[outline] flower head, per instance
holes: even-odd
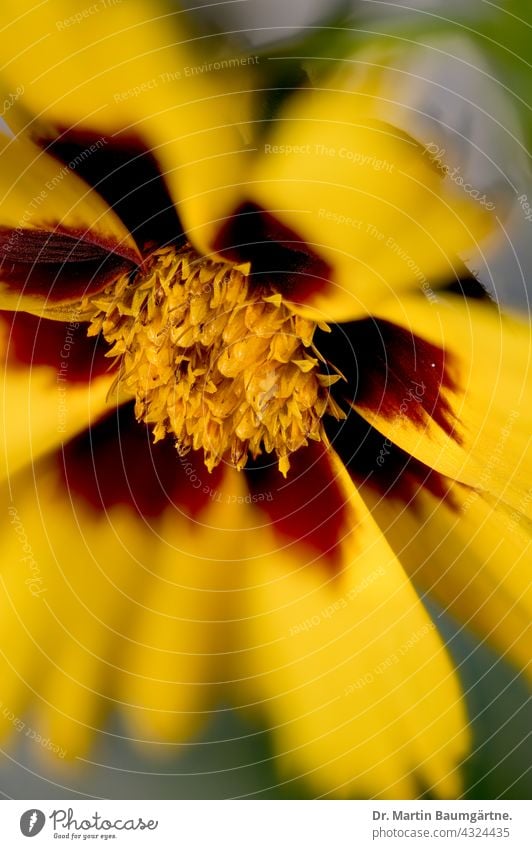
[[[5,702],[17,716],[32,704],[42,733],[68,758],[86,750],[109,710],[119,710],[138,739],[160,745],[186,740],[222,702],[265,713],[287,774],[305,775],[315,794],[414,796],[426,788],[443,797],[459,792],[459,763],[468,751],[467,722],[456,671],[421,597],[426,591],[520,665],[526,664],[527,581],[520,562],[529,539],[528,441],[532,391],[526,369],[527,328],[482,298],[466,299],[467,288],[483,294],[456,256],[490,228],[489,214],[446,179],[423,146],[387,121],[379,74],[360,79],[345,71],[289,94],[271,120],[263,110],[267,83],[253,63],[225,55],[214,39],[191,38],[179,14],[161,15],[140,3],[112,5],[79,24],[74,4],[24,6],[8,20],[6,78],[23,91],[1,143],[3,205],[0,226],[5,497],[11,531],[5,535],[0,627]]]
[[[152,253],[139,277],[124,276],[84,305],[84,312],[94,312],[88,335],[101,334],[112,347],[108,355],[121,358],[119,382],[135,400],[136,418],[153,424],[156,441],[171,434],[182,457],[192,449],[202,450],[209,472],[227,457],[238,470],[245,467],[249,453],[255,460],[263,451],[277,454],[280,471],[287,474],[290,454],[308,443],[308,438],[318,441],[325,436],[321,421],[324,413],[345,417],[326,390],[341,376],[319,373],[319,353],[312,344],[316,323],[299,315],[276,294],[263,287],[251,286],[244,272],[226,263],[216,263],[199,256],[189,245],[181,249],[167,248]]]

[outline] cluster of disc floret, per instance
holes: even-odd
[[[89,335],[101,334],[111,346],[107,356],[119,358],[118,386],[121,396],[134,398],[136,418],[152,425],[155,441],[171,435],[181,456],[193,449],[202,449],[209,471],[225,459],[241,470],[250,454],[255,457],[264,451],[277,453],[279,469],[285,475],[289,468],[289,455],[311,441],[324,439],[322,417],[327,413],[339,419],[345,417],[328,390],[341,377],[318,370],[326,364],[312,343],[317,323],[302,316],[278,294],[252,283],[240,267],[199,256],[189,245],[183,248],[168,247],[154,252],[141,270],[122,277],[82,305],[91,315]]]

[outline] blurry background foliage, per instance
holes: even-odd
[[[190,5],[203,23],[230,32],[230,37],[242,43],[257,45],[264,56],[274,56],[286,60],[281,81],[285,83],[292,63],[295,77],[302,63],[317,73],[328,71],[327,62],[354,56],[361,47],[381,41],[395,47],[400,46],[404,51],[435,36],[465,37],[484,54],[492,66],[494,76],[504,85],[510,102],[519,113],[529,144],[532,140],[532,5],[529,0],[465,0],[448,0],[444,3],[427,0],[326,0],[294,0],[289,4],[283,0],[243,0],[213,5],[207,0],[197,1]]]
[[[248,0],[216,4],[195,0],[193,6],[200,27],[223,32],[245,52],[259,53],[268,72],[267,86],[279,91],[266,105],[272,114],[294,86],[299,85],[305,73],[317,80],[343,59],[355,60],[361,50],[371,49],[408,62],[409,52],[448,37],[450,45],[469,44],[473,66],[481,55],[487,66],[481,70],[488,102],[496,90],[507,124],[516,116],[521,137],[517,137],[518,165],[509,141],[501,161],[512,165],[512,189],[532,197],[529,161],[532,136],[532,3],[528,0],[468,0],[384,2],[380,0],[356,0],[331,4],[330,0]],[[269,732],[221,704],[216,717],[198,739],[175,748],[175,753],[163,761],[147,760],[129,744],[117,719],[110,721],[105,738],[77,770],[52,770],[32,743],[22,735],[4,753],[0,774],[0,793],[11,798],[107,797],[112,798],[301,798],[309,792],[304,780],[280,775],[276,772]],[[530,696],[524,681],[502,659],[474,640],[464,629],[432,608],[434,617],[459,669],[474,734],[474,748],[464,768],[467,785],[465,795],[469,799],[529,798],[532,792],[530,722]],[[494,289],[497,300],[523,310],[527,308],[532,268],[530,237],[519,215],[512,236],[512,249],[492,257],[488,278],[480,278]],[[450,48],[444,60],[452,77],[454,53]],[[429,83],[425,96],[428,101],[435,99]],[[490,135],[486,124],[480,132]]]

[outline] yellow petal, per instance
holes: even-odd
[[[465,753],[468,739],[460,692],[453,668],[436,629],[387,542],[338,462],[333,465],[340,478],[351,519],[343,544],[342,573],[335,579],[305,558],[304,540],[299,554],[278,547],[278,541],[269,536],[248,571],[249,590],[244,601],[245,618],[241,628],[244,697],[264,712],[273,730],[277,753],[289,777],[299,776],[310,782],[314,793],[336,796],[416,797],[424,786],[444,797],[459,793],[458,763]]]
[[[22,134],[16,138],[0,135],[1,190],[2,200],[0,223],[2,228],[54,230],[57,224],[96,244],[100,244],[140,260],[140,256],[133,239],[117,216],[96,191],[91,189],[76,173],[74,160],[71,167],[63,165]],[[107,140],[103,139],[95,145],[95,151],[87,150],[85,158],[105,146]]]
[[[103,728],[106,715],[121,705],[121,695],[115,683],[122,670],[121,653],[125,639],[125,623],[135,610],[131,600],[138,588],[139,561],[149,558],[152,545],[129,510],[118,507],[111,509],[105,517],[76,504],[74,510],[62,509],[55,498],[56,521],[51,521],[47,510],[45,521],[49,543],[40,562],[47,565],[49,581],[43,603],[50,608],[50,621],[46,627],[45,642],[49,647],[49,667],[38,677],[39,719],[47,735],[66,750],[68,758],[86,754]],[[57,558],[55,570],[50,561]]]
[[[0,304],[2,308],[36,310],[46,308],[50,301],[68,302],[78,299],[83,290],[94,285],[96,277],[108,280],[110,275],[116,276],[141,259],[133,239],[121,221],[100,196],[75,173],[75,166],[63,165],[24,137],[12,138],[0,135],[0,193],[2,200],[0,218]],[[46,275],[47,285],[42,284],[39,272]]]
[[[216,37],[197,37],[191,32],[182,11],[169,12],[163,3],[135,1],[88,8],[85,3],[62,0],[37,5],[26,0],[21,3],[8,2],[2,7],[3,39],[6,49],[4,72],[5,84],[25,86],[20,102],[41,120],[47,120],[60,127],[86,127],[110,137],[118,132],[139,136],[159,159],[175,202],[179,204],[186,229],[199,248],[206,248],[206,240],[217,218],[238,193],[238,186],[245,163],[246,125],[251,116],[252,71],[259,57],[235,55]]]
[[[9,493],[1,493],[8,522],[2,541],[2,568],[0,584],[0,657],[3,704],[34,728],[51,745],[44,748],[66,760],[82,756],[103,730],[107,712],[122,711],[137,742],[151,741],[150,754],[158,754],[168,742],[186,741],[217,706],[223,684],[230,676],[226,665],[232,640],[233,592],[238,575],[233,560],[243,534],[242,503],[244,482],[242,476],[206,493],[212,479],[203,468],[196,477],[184,474],[175,455],[176,481],[181,476],[185,492],[177,493],[176,503],[152,519],[133,509],[140,487],[150,487],[147,477],[139,479],[130,462],[142,460],[128,452],[128,434],[124,431],[115,449],[122,455],[113,468],[126,464],[122,477],[128,506],[114,498],[117,474],[109,479],[98,452],[102,450],[101,433],[93,432],[84,469],[70,454],[46,459],[11,479]],[[196,480],[200,479],[205,506],[192,519],[178,504],[197,492]],[[81,494],[91,477],[96,468],[98,493],[103,493],[101,510]],[[3,735],[14,735],[12,720],[0,715]],[[170,488],[164,502],[172,503]]]
[[[532,616],[532,589],[529,572],[531,525],[521,512],[509,510],[501,503],[494,503],[460,484],[452,484],[445,499],[439,500],[425,489],[420,489],[409,503],[399,502],[390,497],[383,498],[367,487],[362,487],[362,494],[380,528],[414,582],[433,597],[461,623],[492,644],[499,653],[525,670],[530,667],[530,624]],[[530,490],[527,499],[532,500]]]
[[[381,118],[383,96],[393,100],[393,88],[376,96],[370,90],[352,89],[352,78],[340,75],[324,82],[319,90],[305,90],[290,99],[275,123],[250,176],[247,200],[270,212],[331,266],[332,283],[323,282],[307,293],[300,286],[297,299],[316,310],[320,318],[346,320],[358,316],[398,292],[425,290],[455,276],[453,265],[458,252],[470,247],[489,228],[489,213],[452,183],[447,183],[419,143]]]
[[[151,758],[175,749],[176,744],[187,741],[204,726],[224,698],[224,682],[232,677],[227,665],[232,645],[232,593],[236,577],[234,566],[235,540],[242,534],[240,505],[227,507],[230,492],[237,499],[243,492],[242,477],[213,491],[195,522],[178,510],[169,508],[151,528],[130,510],[114,506],[104,514],[85,509],[75,498],[72,513],[54,507],[67,527],[45,521],[59,567],[56,595],[54,663],[40,685],[42,724],[47,734],[71,755],[85,752],[103,727],[106,711],[119,711],[125,719],[133,741],[143,746]],[[76,549],[77,563],[72,567],[67,555],[75,540],[78,524],[82,533]]]
[[[103,375],[90,380],[73,383],[68,381],[68,360],[62,361],[58,355],[57,365],[15,365],[7,360],[5,346],[9,344],[9,328],[2,323],[0,327],[0,350],[4,351],[0,365],[0,389],[3,407],[0,441],[0,481],[12,476],[25,466],[33,464],[50,451],[59,447],[100,417],[110,407],[107,397],[114,379],[113,375]],[[83,344],[83,338],[76,341],[79,346]]]
[[[73,0],[57,0],[41,5],[25,0],[19,4],[8,2],[2,6],[3,32],[6,45],[5,63],[2,74],[6,89],[14,82],[25,89],[18,101],[38,118],[66,127],[93,119],[92,126],[110,130],[125,129],[125,116],[138,116],[152,97],[158,99],[164,81],[152,77],[160,71],[179,71],[182,57],[180,39],[183,33],[181,13],[165,14],[165,8],[156,2],[149,5],[143,2],[117,3],[90,9]]]
[[[84,753],[101,721],[101,710],[110,708],[119,635],[127,609],[126,600],[135,576],[135,555],[129,545],[140,555],[142,541],[120,507],[106,514],[96,514],[79,503],[72,502],[55,465],[45,461],[11,479],[9,495],[2,493],[9,521],[3,538],[0,646],[2,650],[3,699],[48,744],[36,746],[34,751],[54,754],[66,760]],[[3,733],[14,730],[4,723]]]
[[[388,410],[386,403],[386,385],[375,385],[375,398],[381,391],[382,403],[366,405],[362,396],[355,406],[361,415],[393,442],[428,466],[449,477],[492,494],[518,509],[530,485],[532,469],[532,456],[529,449],[532,403],[532,382],[530,374],[530,327],[522,320],[500,315],[492,304],[440,296],[437,302],[430,303],[421,298],[412,297],[376,308],[376,315],[393,322],[412,334],[412,346],[416,348],[415,338],[428,342],[444,352],[450,386],[440,388],[441,397],[452,411],[451,420],[456,432],[451,435],[427,414],[422,423],[414,423],[408,411]],[[388,353],[390,373],[399,368],[392,348]],[[418,374],[405,375],[405,382],[421,380]],[[419,393],[423,396],[423,384],[427,374],[425,362]],[[527,501],[524,512],[530,516],[532,507]]]
[[[130,639],[120,683],[126,716],[135,736],[161,743],[186,740],[196,732],[220,703],[226,701],[223,684],[232,677],[229,667],[231,656],[234,608],[233,590],[238,587],[237,555],[246,524],[242,514],[242,500],[245,494],[243,475],[226,474],[220,487],[211,487],[209,472],[202,466],[190,476],[193,488],[199,482],[206,495],[206,506],[196,521],[175,511],[167,510],[159,529],[161,540],[156,553],[144,562],[146,589],[137,597],[138,605],[133,621],[128,629]]]
[[[234,69],[211,71],[204,80],[201,76],[184,81],[178,105],[174,99],[163,111],[146,121],[146,136],[159,161],[188,237],[198,250],[205,253],[212,252],[216,234],[225,216],[240,203],[245,191],[247,174],[255,150],[250,145],[250,129],[256,116],[257,107],[253,102],[254,82],[245,65],[246,57],[242,57],[243,64]],[[196,67],[213,65],[212,55],[204,54],[200,61],[196,57]],[[240,62],[238,58],[222,59],[215,63]]]

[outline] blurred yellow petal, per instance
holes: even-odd
[[[472,246],[490,228],[490,215],[455,185],[449,185],[422,146],[400,130],[375,115],[383,104],[370,91],[352,90],[340,76],[318,90],[305,90],[291,98],[275,122],[273,131],[266,140],[249,179],[248,200],[271,214],[331,266],[333,285],[319,284],[306,295],[301,291],[301,300],[326,319],[347,320],[361,315],[397,292],[424,290],[454,277],[457,253]]]
[[[263,555],[249,567],[249,590],[244,601],[241,635],[245,680],[244,693],[264,712],[273,731],[279,760],[290,777],[297,775],[307,779],[316,794],[343,796],[359,795],[398,798],[414,798],[428,786],[435,795],[452,796],[459,792],[458,764],[466,752],[468,741],[460,691],[451,662],[433,624],[393,552],[342,468],[335,462],[352,520],[342,546],[342,573],[333,580],[315,564],[306,566],[304,540],[299,555],[279,548],[272,536],[263,541]]]
[[[176,105],[176,96],[159,114],[151,116],[146,123],[146,135],[159,161],[189,239],[198,250],[207,254],[211,251],[215,236],[225,216],[241,202],[246,190],[246,180],[255,149],[250,146],[253,121],[256,117],[257,106],[253,103],[254,85],[253,77],[247,72],[244,56],[240,67],[238,58],[221,59],[215,63],[222,64],[222,70],[212,70],[203,81],[201,76],[186,80],[186,88]],[[212,57],[205,53],[199,65],[213,65]],[[223,62],[236,62],[239,70],[223,69]]]
[[[187,46],[187,31],[182,11],[168,11],[167,6],[158,2],[148,4],[139,0],[89,8],[74,0],[54,0],[40,5],[29,1],[14,3],[9,0],[2,8],[6,50],[3,78],[25,88],[19,101],[41,120],[47,119],[64,127],[90,122],[90,126],[113,131],[126,128],[129,120],[140,117],[144,111],[156,112],[155,105],[170,101],[165,81],[156,75],[183,72],[187,60],[192,57],[195,47]],[[172,90],[172,79],[167,83]]]
[[[443,353],[450,386],[441,386],[440,395],[450,412],[454,433],[450,433],[428,415],[421,422],[413,422],[409,412],[391,411],[386,408],[386,386],[382,385],[382,405],[366,406],[362,400],[355,405],[358,412],[389,439],[433,469],[451,478],[492,494],[519,510],[530,486],[532,463],[530,448],[530,411],[532,407],[532,382],[530,372],[530,328],[524,321],[499,314],[494,305],[450,296],[431,303],[422,298],[412,297],[376,308],[375,314],[404,328],[415,339],[425,340]],[[532,515],[531,505],[527,501],[524,513]],[[425,375],[431,363],[423,363]],[[425,390],[422,385],[419,391],[422,398]]]
[[[8,2],[2,6],[5,85],[25,87],[19,101],[41,121],[48,121],[60,128],[73,127],[100,130],[104,138],[119,132],[140,137],[159,159],[175,203],[179,206],[187,230],[199,248],[206,248],[206,238],[217,219],[238,194],[246,159],[247,124],[251,116],[252,73],[258,57],[234,55],[216,37],[197,37],[189,29],[182,11],[170,11],[163,3],[134,1],[96,7],[72,0],[55,0],[47,3]]]
[[[362,487],[362,494],[380,528],[413,581],[421,588],[439,601],[443,608],[467,628],[473,628],[481,638],[491,643],[498,652],[525,670],[530,667],[530,624],[532,617],[532,587],[530,576],[531,525],[522,512],[508,510],[503,503],[492,503],[480,494],[458,484],[453,484],[442,501],[421,488],[407,505],[390,497],[380,497],[367,487]],[[525,501],[530,502],[532,495],[529,489]]]
[[[56,497],[56,520],[44,508],[42,522],[49,544],[35,551],[47,568],[48,587],[43,602],[51,612],[46,637],[49,642],[49,666],[46,674],[37,677],[37,690],[40,704],[38,718],[48,737],[66,750],[68,758],[86,754],[109,711],[116,711],[121,702],[121,694],[115,685],[121,670],[120,651],[123,645],[125,625],[136,609],[131,600],[139,584],[140,563],[150,556],[152,545],[129,510],[114,508],[106,514],[98,515],[75,502],[70,509],[59,510]]]
[[[9,498],[4,494],[9,524],[3,539],[1,613],[3,703],[19,717],[32,705],[31,723],[68,759],[85,754],[108,711],[123,709],[138,740],[153,740],[159,745],[188,738],[214,707],[226,672],[232,605],[226,602],[235,580],[234,559],[235,540],[242,535],[240,504],[228,509],[225,500],[230,492],[241,492],[242,479],[223,491],[216,491],[195,523],[174,507],[153,524],[142,520],[130,507],[116,505],[98,511],[67,489],[55,458],[13,478]],[[9,720],[3,724],[4,734],[11,731]],[[228,511],[233,516],[232,527],[228,525]]]
[[[18,716],[23,714],[35,731],[51,743],[46,749],[67,760],[84,753],[100,723],[103,708],[108,706],[115,673],[114,664],[117,639],[126,610],[127,591],[135,577],[133,548],[140,552],[138,530],[119,509],[108,516],[96,516],[79,503],[73,504],[55,465],[45,461],[12,479],[7,505],[9,524],[3,539],[1,621],[3,699]],[[29,716],[23,712],[30,706]]]
[[[23,467],[35,463],[50,451],[56,449],[100,417],[109,407],[107,396],[114,380],[114,375],[102,375],[89,381],[69,382],[68,360],[62,361],[58,353],[56,365],[16,364],[7,361],[6,346],[12,344],[9,339],[10,328],[3,322],[0,326],[0,349],[3,353],[0,369],[0,383],[2,392],[3,408],[0,441],[0,480],[13,475]],[[84,340],[77,339],[77,344],[82,345]],[[63,343],[69,345],[65,335]]]
[[[205,507],[195,521],[168,509],[159,525],[160,539],[157,550],[144,564],[146,588],[138,598],[138,609],[128,631],[130,640],[120,684],[129,724],[136,736],[159,742],[176,742],[189,739],[225,699],[224,684],[231,677],[230,664],[233,641],[234,591],[239,581],[237,561],[246,532],[246,514],[239,501],[245,494],[245,482],[242,475],[227,473],[219,487],[211,488],[209,474],[202,470],[199,477],[195,472],[191,486],[201,479],[201,486],[211,490]]]

